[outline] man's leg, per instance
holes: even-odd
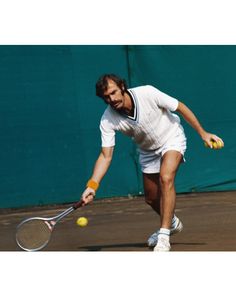
[[[172,150],[166,152],[163,156],[161,164],[160,173],[160,179],[161,199],[160,203],[161,217],[161,227],[158,233],[157,243],[153,251],[168,251],[171,249],[170,242],[171,229],[172,221],[174,213],[176,201],[176,196],[175,187],[174,183],[176,174],[179,166],[182,160],[182,154],[176,151]]]
[[[176,151],[167,151],[164,155],[162,159],[160,173],[160,179],[161,199],[160,203],[161,215],[161,228],[170,229],[175,207],[176,201],[176,196],[175,187],[174,183],[176,174],[179,166],[182,160],[182,154]]]
[[[161,193],[160,189],[159,178],[160,174],[159,173],[149,174],[143,173],[143,181],[145,198],[145,202],[152,207],[152,208],[160,217],[160,205]],[[150,235],[148,239],[147,240],[147,244],[150,248],[156,246],[158,237],[158,229],[157,231]]]
[[[150,205],[157,214],[160,215],[160,204],[161,194],[159,182],[159,173],[151,174],[149,174],[143,173],[143,180],[145,199],[146,203]]]

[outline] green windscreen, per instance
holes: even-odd
[[[0,207],[15,207],[70,202],[78,200],[90,176],[101,146],[99,126],[100,118],[107,105],[95,95],[95,83],[100,75],[106,73],[114,73],[126,79],[130,87],[145,84],[151,84],[188,105],[195,113],[206,130],[222,137],[226,143],[223,150],[215,151],[205,148],[197,133],[182,120],[188,140],[188,149],[186,153],[186,163],[181,166],[176,182],[176,189],[178,193],[197,191],[219,191],[236,189],[234,145],[235,141],[235,112],[236,102],[235,98],[236,88],[235,78],[236,60],[236,46],[144,46],[101,45],[59,46],[31,46],[0,46],[0,119],[1,123],[0,134],[1,143],[0,156],[1,160],[0,175]],[[136,147],[130,139],[118,133],[116,137],[116,146],[111,166],[97,193],[97,198],[132,195],[137,195],[143,192],[141,175]]]

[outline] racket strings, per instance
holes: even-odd
[[[43,220],[38,219],[34,219],[26,222],[21,225],[18,230],[16,238],[18,243],[23,249],[28,250],[36,250],[40,249],[46,245],[50,238],[52,228],[48,222]]]

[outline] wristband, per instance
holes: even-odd
[[[93,189],[95,191],[98,189],[99,185],[99,183],[91,179],[87,182],[87,187],[89,187]]]

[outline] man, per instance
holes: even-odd
[[[212,141],[220,142],[223,146],[223,141],[216,135],[206,132],[200,124],[193,112],[183,103],[165,94],[152,86],[144,86],[128,89],[124,80],[113,74],[107,74],[100,77],[96,85],[96,94],[104,100],[108,105],[101,119],[100,125],[102,144],[102,149],[94,167],[93,173],[81,198],[85,205],[93,201],[97,189],[102,179],[109,168],[112,158],[115,142],[115,132],[119,131],[133,138],[139,149],[140,157],[139,157],[143,178],[145,200],[160,216],[161,225],[159,230],[152,234],[148,240],[148,246],[154,247],[154,251],[170,251],[170,235],[179,232],[183,229],[183,224],[174,214],[176,199],[176,195],[174,183],[175,178],[179,165],[184,159],[184,155],[186,148],[186,139],[178,116],[172,113],[176,111],[181,114],[186,121],[196,130],[202,139],[208,146],[212,148]]]

